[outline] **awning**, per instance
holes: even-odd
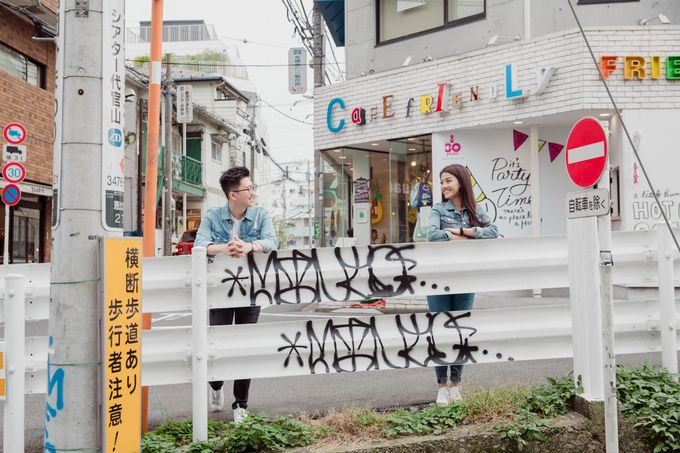
[[[345,33],[344,0],[315,0],[315,2],[319,8],[322,16],[328,27],[336,47],[343,47],[345,43]]]

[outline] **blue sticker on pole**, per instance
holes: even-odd
[[[13,206],[19,203],[21,196],[21,190],[17,185],[13,184],[7,184],[2,190],[2,199],[5,205],[9,206]]]

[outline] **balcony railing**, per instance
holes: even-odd
[[[197,186],[202,188],[202,162],[191,157],[173,153],[172,163],[173,175],[173,180],[179,181]],[[164,175],[164,149],[161,149],[159,156],[159,175]]]
[[[163,42],[177,42],[200,41],[216,41],[218,38],[214,25],[204,24],[189,24],[185,25],[163,25]],[[150,27],[129,27],[127,30],[127,42],[131,44],[142,43],[146,43],[150,42]]]

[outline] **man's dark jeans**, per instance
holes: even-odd
[[[256,323],[259,317],[260,311],[260,306],[250,306],[246,307],[214,309],[209,310],[209,323],[211,326],[222,325],[241,324]],[[251,379],[234,380],[233,391],[235,400],[232,405],[232,409],[239,407],[246,409]],[[223,381],[211,381],[210,384],[213,390],[220,390],[223,385]]]

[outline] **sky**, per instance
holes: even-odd
[[[287,20],[284,0],[164,0],[164,20],[202,20],[214,26],[220,39],[226,44],[238,46],[243,64],[251,65],[269,65],[276,64],[287,65],[289,48],[302,46],[300,38],[294,34],[294,25]],[[262,115],[269,133],[269,150],[275,160],[285,162],[302,159],[313,160],[313,101],[302,96],[290,94],[288,88],[288,66],[264,67],[248,66],[248,72],[251,80],[257,88],[261,98],[282,112],[298,120],[294,121],[277,112],[262,102]],[[128,27],[136,27],[140,21],[151,20],[151,0],[126,0],[126,19]],[[291,3],[303,3],[311,21],[312,0],[291,0]],[[312,71],[308,69],[307,82],[308,90],[306,95],[312,95],[313,81]],[[338,60],[344,61],[343,49],[335,49]],[[327,40],[327,53],[330,54],[329,44]],[[309,54],[307,62],[312,62]]]

